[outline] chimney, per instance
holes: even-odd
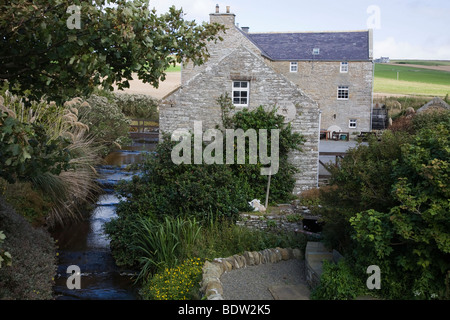
[[[249,27],[243,27],[241,28],[243,32],[248,33],[249,31]]]
[[[230,6],[226,6],[226,13],[220,13],[220,9],[218,4],[217,4],[215,9],[215,13],[210,14],[210,23],[217,23],[225,25],[228,28],[235,27],[235,14],[231,13],[230,8]]]

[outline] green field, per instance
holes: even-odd
[[[176,66],[170,66],[167,70],[166,68],[166,72],[181,72],[181,65],[177,64]]]
[[[400,66],[389,64],[375,64],[374,92],[411,95],[428,95],[444,97],[446,94],[450,94],[450,72],[411,67],[407,66]],[[422,63],[426,63],[424,60]]]
[[[450,66],[450,61],[444,60],[391,60],[391,63],[402,64],[409,64],[427,66]]]

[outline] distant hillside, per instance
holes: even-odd
[[[375,64],[374,92],[379,93],[385,93],[411,95],[419,95],[438,96],[445,97],[448,93],[450,96],[450,61],[436,61],[414,60],[395,60],[388,64]]]

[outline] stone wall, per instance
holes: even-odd
[[[272,61],[266,60],[275,70],[300,87],[308,95],[317,102],[322,113],[321,122],[321,128],[326,129],[333,125],[339,126],[343,132],[358,132],[370,130],[370,124],[372,100],[373,74],[373,66],[372,62],[353,61],[348,61],[348,73],[340,73],[340,61],[298,61],[298,72],[290,72],[290,61]],[[337,100],[337,90],[338,86],[349,86],[349,100]],[[357,119],[357,128],[353,129],[349,128],[349,119]]]
[[[217,23],[225,25],[226,31],[219,34],[224,40],[216,43],[212,42],[208,43],[207,48],[210,56],[206,64],[194,67],[192,62],[183,63],[182,68],[182,77],[181,81],[182,85],[186,84],[191,78],[197,74],[206,70],[211,65],[218,63],[223,57],[228,55],[238,47],[243,45],[256,54],[260,54],[258,47],[251,43],[245,35],[239,28],[235,26],[235,15],[223,13],[224,14],[210,14],[210,23]]]
[[[234,269],[246,268],[248,266],[254,266],[269,263],[275,263],[283,260],[296,259],[303,259],[304,255],[300,249],[282,248],[275,248],[265,249],[261,251],[246,251],[241,255],[235,255],[225,258],[215,258],[212,262],[206,261],[203,267],[203,272],[201,286],[201,292],[209,300],[223,300],[223,290],[220,278],[224,272],[228,272]]]
[[[233,80],[250,80],[249,109],[253,109],[262,105],[267,108],[280,107],[280,111],[291,124],[293,132],[297,132],[303,135],[306,141],[302,148],[303,152],[294,151],[290,155],[290,160],[300,171],[295,177],[297,182],[293,193],[297,193],[316,187],[318,183],[318,177],[319,111],[316,103],[306,95],[294,84],[276,72],[251,50],[243,46],[239,46],[228,55],[224,57],[216,64],[210,65],[202,72],[194,76],[176,92],[168,98],[160,108],[160,132],[172,132],[178,129],[184,129],[193,130],[194,121],[201,121],[203,130],[217,126],[222,127],[222,112],[216,100],[225,93],[231,94]]]

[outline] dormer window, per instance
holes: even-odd
[[[348,73],[348,62],[341,62],[340,67],[340,73]]]
[[[313,55],[319,55],[320,53],[320,48],[314,48],[313,51]]]
[[[290,62],[290,72],[298,72],[298,62]]]

